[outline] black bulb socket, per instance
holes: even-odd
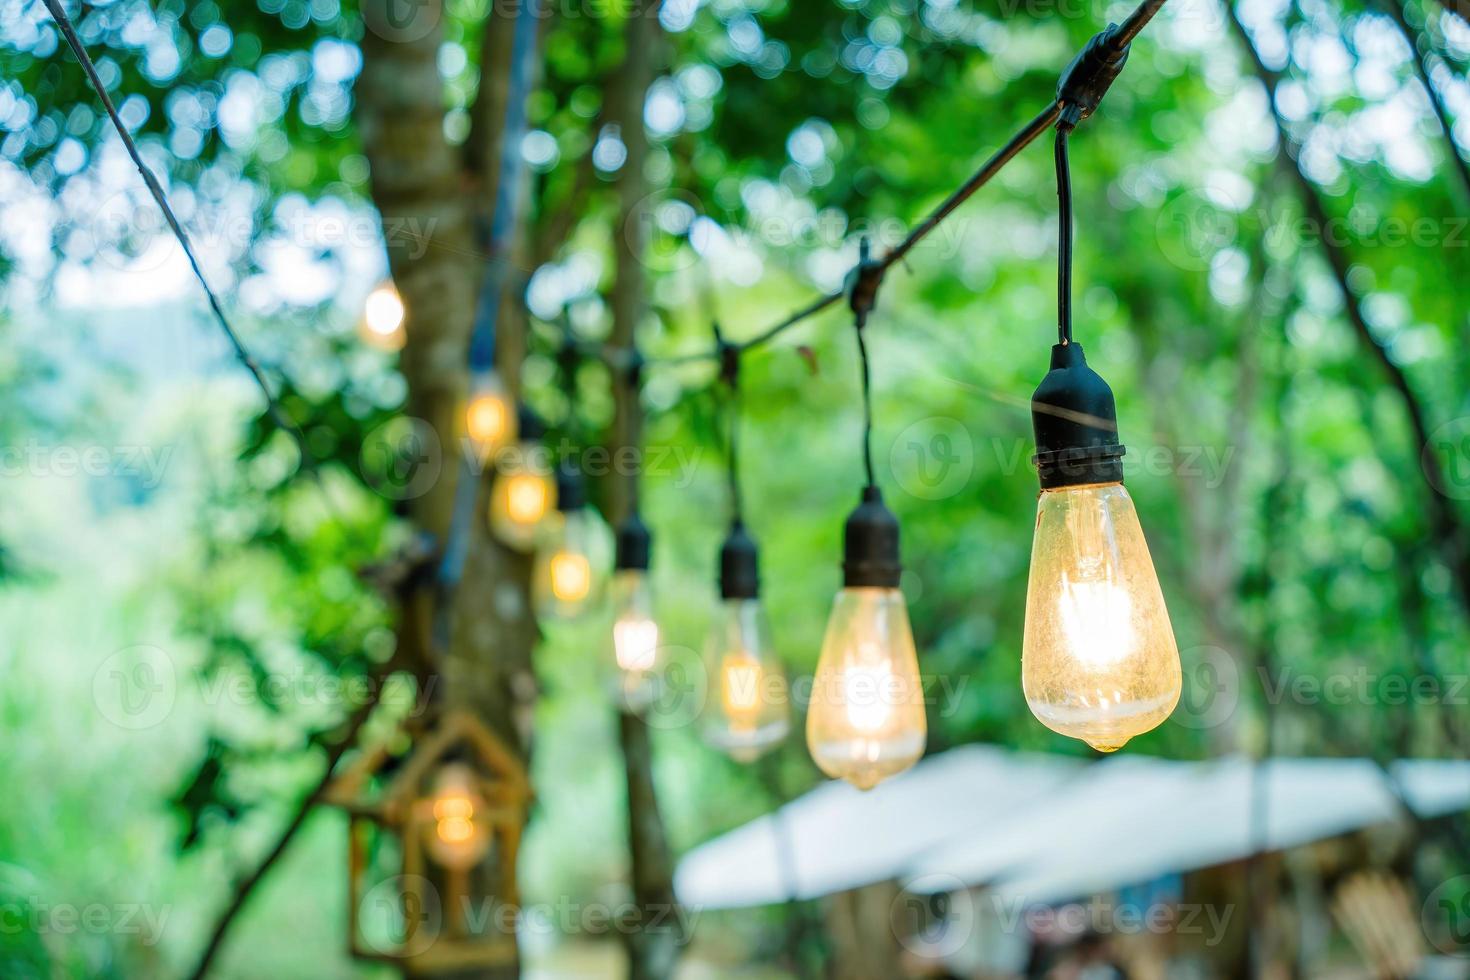
[[[650,531],[636,511],[622,521],[617,528],[616,541],[615,570],[620,571],[634,570],[639,571],[648,571],[650,564],[652,539]]]
[[[1032,396],[1032,417],[1037,454],[1033,457],[1042,490],[1123,481],[1122,458],[1126,450],[1119,440],[1114,394],[1105,381],[1088,366],[1080,343],[1053,345],[1050,370]]]
[[[871,485],[864,488],[861,504],[848,515],[844,531],[844,588],[864,587],[899,588],[902,569],[900,558],[900,536],[898,519],[883,503],[880,489]]]
[[[556,505],[559,512],[566,513],[583,509],[587,503],[586,486],[581,473],[577,466],[569,460],[563,460],[558,465],[555,473]]]
[[[740,521],[735,521],[720,550],[719,581],[721,599],[726,600],[752,600],[759,598],[759,557],[757,544]]]
[[[527,404],[520,402],[517,409],[518,440],[523,443],[539,443],[544,439],[547,429],[544,420]]]

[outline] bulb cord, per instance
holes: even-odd
[[[248,372],[266,400],[266,411],[275,424],[292,438],[300,451],[303,468],[315,469],[315,463],[302,431],[287,415],[259,363],[244,344],[240,335],[226,315],[221,301],[206,277],[189,236],[177,217],[158,178],[144,160],[129,129],[121,118],[95,65],[59,0],[45,0],[46,6],[79,63],[119,137],[127,153],[184,254],[194,277],[200,285],[215,320],[231,347],[236,358]]]
[[[863,415],[863,442],[862,449],[867,487],[875,487],[876,483],[872,452],[873,419],[871,385],[871,368],[865,335],[866,320],[876,304],[877,294],[887,267],[884,261],[871,259],[869,239],[863,236],[859,244],[859,262],[849,275],[846,289],[850,308],[853,312],[861,372]]]
[[[641,386],[643,374],[643,361],[641,353],[634,346],[630,363],[625,367],[624,382],[628,388],[629,403],[625,420],[625,443],[635,454],[634,468],[628,475],[628,508],[630,514],[638,514],[640,509],[643,457],[642,415],[640,410]]]
[[[1072,196],[1068,150],[1068,137],[1071,127],[1059,122],[1056,133],[1055,146],[1055,158],[1057,189],[1059,201],[1058,213],[1059,231],[1058,254],[1058,342],[1065,347],[1072,342],[1072,259],[1074,230]]]
[[[856,323],[856,333],[861,370],[863,414],[863,455],[867,487],[876,486],[872,450],[873,419],[871,389],[871,370],[865,335],[865,316],[859,316]]]
[[[732,522],[737,525],[743,523],[743,498],[739,476],[739,470],[741,402],[739,381],[741,349],[725,339],[717,322],[713,322],[716,343],[720,353],[720,377],[726,386],[727,393],[724,406],[727,456],[727,475],[731,506]]]
[[[577,425],[577,390],[576,377],[581,357],[581,353],[569,321],[563,317],[562,328],[562,342],[557,354],[556,360],[563,394],[566,404],[563,420],[563,430],[568,439],[574,438]]]

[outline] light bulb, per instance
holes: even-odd
[[[511,403],[496,374],[488,372],[479,375],[472,381],[470,395],[467,401],[464,414],[465,435],[480,460],[489,460],[516,437],[516,422]]]
[[[1046,489],[1040,496],[1027,597],[1022,676],[1027,703],[1039,721],[1056,732],[1083,740],[1101,752],[1115,751],[1133,737],[1157,727],[1173,711],[1181,692],[1181,672],[1176,643],[1150,554],[1132,501],[1121,482]]]
[[[624,569],[616,572],[612,583],[614,620],[612,630],[615,663],[624,677],[624,690],[636,690],[651,682],[658,664],[659,628],[653,616],[652,594],[646,571],[639,569]]]
[[[359,323],[359,334],[364,343],[379,350],[396,351],[402,349],[406,341],[405,321],[406,313],[403,302],[395,287],[389,282],[372,289],[364,302],[363,316]]]
[[[503,453],[499,472],[495,479],[490,501],[489,518],[492,529],[498,539],[510,546],[524,552],[530,551],[535,543],[540,529],[550,513],[555,500],[555,485],[550,471],[535,459],[534,446],[529,451],[523,446],[522,451]]]
[[[896,588],[861,587],[843,589],[836,598],[828,625],[814,682],[807,722],[807,742],[813,759],[822,771],[864,790],[912,766],[921,757],[926,743],[927,727],[915,647],[902,593]]]
[[[722,601],[706,643],[706,671],[715,697],[705,711],[703,729],[706,741],[741,762],[751,761],[781,742],[789,732],[789,700],[784,672],[771,643],[769,626],[762,603],[756,598],[735,598]]]
[[[1022,669],[1023,688],[1032,714],[1053,731],[1083,740],[1101,752],[1117,751],[1131,738],[1155,728],[1173,711],[1181,691],[1181,674],[1177,647],[1156,574],[1131,498],[1122,485],[1123,446],[1119,442],[1113,391],[1087,364],[1081,345],[1068,341],[1052,347],[1051,367],[1031,399],[1037,450],[1036,461],[1041,488],[1027,596]]]
[[[546,520],[545,543],[537,555],[537,568],[534,576],[538,614],[553,618],[574,618],[584,611],[593,592],[593,575],[592,554],[594,529],[591,516],[584,507],[564,512],[555,510]]]
[[[471,768],[459,763],[450,763],[441,770],[436,778],[429,808],[432,825],[428,832],[427,844],[432,857],[445,868],[465,870],[479,863],[488,852],[492,841],[491,829],[488,822],[488,805],[478,788],[478,780]]]
[[[836,597],[821,651],[807,716],[807,742],[812,758],[823,772],[865,790],[913,765],[923,755],[927,734],[922,683],[904,598],[898,587],[900,575],[898,521],[883,504],[876,486],[865,487],[862,504],[846,519],[844,551],[844,588]]]

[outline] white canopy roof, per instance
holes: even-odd
[[[1470,762],[1418,760],[1391,768],[1403,804],[1383,770],[1367,759],[1271,759],[1259,767],[1265,832],[1261,841],[1254,840],[1253,789],[1258,769],[1250,760],[1232,759],[1213,763],[1187,764],[1139,760],[1126,775],[1114,761],[1098,764],[1091,795],[1070,794],[1056,801],[1055,817],[1020,814],[1004,831],[1017,845],[1009,865],[1001,867],[968,841],[950,841],[922,857],[908,872],[916,891],[939,891],[946,874],[953,885],[991,884],[1006,901],[1037,903],[1060,901],[1149,880],[1167,873],[1192,870],[1245,858],[1256,852],[1288,849],[1402,817],[1404,802],[1423,818],[1470,806]]]
[[[1194,763],[1125,754],[1089,766],[1067,758],[972,746],[931,757],[909,772],[864,795],[842,784],[827,784],[782,809],[693,850],[680,865],[675,885],[681,901],[706,907],[739,907],[821,895],[895,878],[914,891],[928,893],[989,885],[1009,901],[1040,903],[1073,898],[1247,857],[1254,851],[1253,791],[1259,771],[1265,822],[1264,850],[1291,848],[1401,817],[1403,802],[1424,818],[1470,807],[1470,762],[1458,760],[1405,760],[1391,765],[1392,780],[1367,759],[1272,759],[1259,766],[1240,758]],[[782,848],[792,856],[789,872],[783,872]]]
[[[1042,754],[1013,753],[977,744],[942,753],[865,793],[839,782],[825,784],[778,810],[692,850],[679,864],[674,883],[679,900],[687,905],[721,909],[778,903],[793,898],[811,898],[898,877],[916,855],[944,842],[983,832],[986,827],[1036,801],[1054,795],[1058,787],[1084,767],[1078,760]]]

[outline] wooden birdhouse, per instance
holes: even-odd
[[[519,906],[516,878],[517,855],[530,797],[528,776],[517,755],[472,714],[451,710],[415,737],[398,739],[408,747],[395,753],[392,741],[369,750],[330,785],[326,800],[349,813],[349,950],[357,958],[390,962],[415,975],[512,963],[516,955],[515,927]]]

